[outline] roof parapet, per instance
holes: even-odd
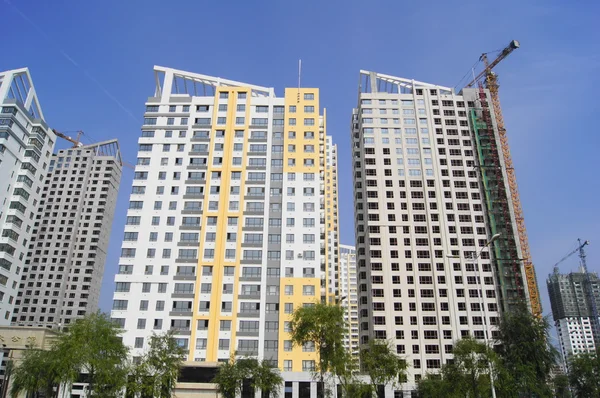
[[[440,90],[440,94],[454,94],[454,90],[451,88],[413,80],[393,76],[365,70],[360,70],[360,76],[359,89],[361,93],[373,93],[380,92],[389,93],[408,94],[412,93],[414,88],[428,88]]]
[[[275,95],[273,88],[264,87],[231,80],[174,69],[155,65],[154,69],[156,85],[155,97],[162,97],[174,95],[203,96],[214,96],[217,87],[227,86],[232,87],[250,87],[252,97],[270,97]]]

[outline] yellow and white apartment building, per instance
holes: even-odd
[[[131,347],[134,358],[141,355],[153,333],[175,330],[178,343],[188,350],[188,361],[209,362],[228,361],[231,355],[253,356],[271,361],[281,369],[286,380],[286,396],[297,396],[300,389],[315,389],[314,382],[307,387],[316,358],[313,346],[293,347],[287,329],[291,312],[300,306],[321,301],[334,302],[339,293],[338,258],[337,157],[335,146],[327,135],[325,109],[321,112],[318,88],[286,88],[284,97],[276,97],[274,89],[161,67],[155,67],[156,91],[147,101],[125,229],[111,315],[124,329],[124,342]]]

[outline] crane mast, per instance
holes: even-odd
[[[487,53],[482,54],[480,59],[484,64],[484,69],[465,87],[472,87],[478,83],[481,89],[483,79],[485,86],[489,91],[495,118],[505,170],[510,196],[518,238],[522,259],[501,259],[505,261],[514,261],[515,285],[519,291],[519,296],[523,296],[517,261],[523,261],[523,266],[531,310],[535,315],[541,315],[541,305],[534,267],[532,263],[528,240],[515,172],[509,146],[499,98],[499,86],[497,76],[492,70],[504,59],[520,46],[518,41],[512,40],[508,46],[503,49],[497,57],[490,62]],[[491,120],[487,120],[485,124],[491,125]]]

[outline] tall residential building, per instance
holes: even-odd
[[[0,225],[2,230],[0,237],[0,325],[8,325],[14,317],[13,313],[19,290],[19,286],[25,267],[25,258],[31,244],[32,238],[37,222],[35,215],[41,199],[44,176],[49,165],[51,155],[54,146],[55,136],[46,123],[28,69],[23,68],[0,73],[0,176]]]
[[[148,98],[126,224],[111,316],[124,328],[124,342],[133,348],[132,354],[139,357],[153,332],[175,329],[178,343],[187,349],[189,361],[227,361],[231,354],[256,355],[278,365],[284,372],[285,380],[310,381],[315,362],[314,346],[292,347],[287,330],[291,311],[305,304],[332,300],[335,291],[328,276],[337,255],[336,190],[333,184],[335,165],[328,162],[325,116],[319,114],[319,90],[315,88],[287,88],[283,97],[277,97],[273,89],[162,67],[155,67],[157,87],[154,96]],[[295,391],[314,387],[296,383],[285,387]]]
[[[339,280],[339,248],[338,229],[339,225],[338,212],[337,144],[333,144],[332,137],[326,135],[325,154],[324,195],[324,202],[321,207],[325,209],[325,226],[327,259],[327,263],[332,265],[327,269],[328,279],[328,290],[329,302],[332,303],[341,298]],[[321,250],[324,255],[325,252],[325,244],[322,244]]]
[[[348,331],[344,339],[344,345],[348,351],[358,355],[359,349],[358,291],[356,261],[356,252],[354,246],[344,245],[340,245],[339,258],[339,280],[340,292],[339,294],[342,306],[345,308],[345,321],[348,327]]]
[[[596,348],[594,330],[592,306],[587,293],[586,274],[582,272],[560,274],[557,269],[548,276],[547,283],[553,317],[557,330],[559,343],[565,366],[570,356],[587,352],[594,352]],[[590,274],[591,291],[596,303],[596,308],[600,308],[600,280],[596,274]]]
[[[466,88],[457,94],[450,88],[362,70],[358,104],[352,116],[352,134],[357,263],[359,279],[361,345],[372,339],[392,339],[398,353],[409,361],[408,387],[428,372],[435,372],[451,358],[453,342],[467,335],[491,343],[496,334],[495,328],[502,313],[523,300],[538,309],[536,278],[526,277],[521,236],[517,228],[511,193],[514,187],[507,183],[505,161],[508,154],[502,151],[501,138],[488,89]]]
[[[61,327],[67,325],[76,319],[97,311],[111,229],[122,170],[121,156],[117,139],[103,142],[61,150],[52,155],[49,165],[36,214],[32,238],[29,245],[12,323],[16,325],[29,326]]]

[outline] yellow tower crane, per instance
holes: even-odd
[[[497,76],[492,70],[496,66],[516,49],[520,47],[519,41],[513,40],[508,46],[504,48],[494,60],[490,62],[488,58],[488,53],[483,53],[479,59],[484,63],[484,69],[465,87],[471,87],[483,80],[485,83],[485,87],[489,90],[499,135],[500,139],[501,148],[506,168],[506,172],[513,208],[522,255],[528,292],[530,299],[531,309],[534,314],[541,315],[541,305],[534,267],[532,262],[522,208],[513,164],[507,137],[505,125],[503,120],[498,91],[499,87]]]

